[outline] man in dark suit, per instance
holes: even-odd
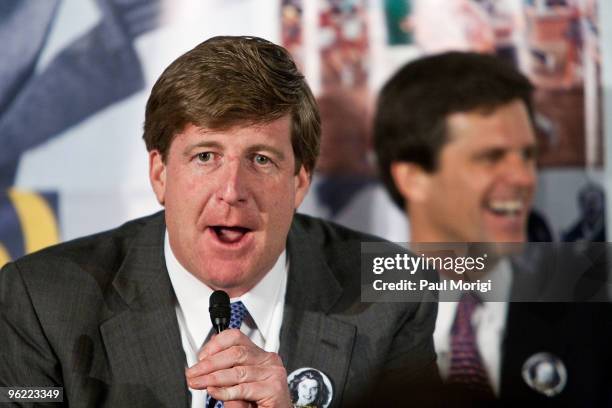
[[[536,185],[534,115],[531,98],[532,86],[526,78],[512,67],[494,57],[472,53],[450,52],[417,60],[401,68],[384,87],[380,95],[375,122],[375,142],[382,178],[395,202],[408,214],[411,227],[411,241],[415,243],[521,243],[527,241],[526,225]],[[448,398],[456,404],[463,400],[469,406],[515,405],[527,401],[541,406],[609,406],[612,388],[610,370],[612,355],[609,345],[612,326],[609,303],[591,304],[562,303],[518,303],[510,300],[536,301],[539,295],[530,292],[536,288],[527,269],[541,268],[528,259],[524,269],[504,252],[489,261],[487,278],[492,278],[495,291],[491,293],[453,293],[454,301],[440,302],[434,338],[440,371],[449,391]],[[556,274],[551,286],[565,291]]]
[[[436,303],[360,303],[360,242],[378,239],[294,213],[308,189],[319,147],[320,123],[314,98],[287,51],[263,39],[248,37],[214,37],[173,61],[155,84],[147,104],[144,131],[150,162],[149,174],[155,195],[166,211],[128,223],[115,230],[56,246],[8,264],[0,274],[0,386],[61,386],[69,406],[211,406],[209,396],[233,406],[286,407],[291,405],[286,376],[306,368],[316,370],[325,381],[329,407],[360,405],[364,397],[385,398],[377,390],[399,387],[407,401],[418,401],[418,391],[437,378],[432,338]],[[213,290],[225,290],[232,300],[231,329],[212,337],[207,298]]]

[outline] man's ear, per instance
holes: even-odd
[[[162,154],[157,150],[153,150],[149,152],[149,176],[152,187],[159,203],[163,206],[165,201],[166,179],[166,166],[162,158]]]
[[[396,187],[407,203],[415,203],[420,202],[426,199],[429,193],[429,188],[430,174],[425,171],[421,166],[410,162],[393,162],[390,169],[392,178]]]
[[[297,209],[301,204],[303,200],[309,189],[311,178],[310,173],[306,170],[303,164],[298,172],[294,177],[295,187],[295,192],[294,209]]]

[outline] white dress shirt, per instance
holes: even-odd
[[[501,349],[504,336],[508,306],[508,302],[512,279],[512,269],[509,261],[505,259],[498,263],[488,276],[493,282],[491,292],[477,294],[484,302],[477,306],[472,317],[472,325],[475,331],[478,348],[486,371],[490,379],[492,388],[495,394],[499,395],[501,368]],[[434,334],[434,343],[437,354],[437,361],[441,377],[446,380],[450,369],[451,353],[450,344],[451,336],[450,332],[454,321],[458,302],[439,302],[438,312]],[[457,292],[457,301],[461,294]]]
[[[212,334],[212,325],[209,313],[209,297],[214,291],[185,269],[175,257],[170,246],[167,231],[165,233],[164,252],[167,270],[177,298],[176,311],[182,344],[189,368],[197,362],[197,355],[200,349]],[[284,250],[273,267],[254,288],[238,298],[231,299],[232,302],[240,300],[245,306],[249,313],[242,324],[241,329],[256,345],[269,352],[278,352],[280,344],[280,332],[282,321],[289,263]],[[195,390],[190,388],[193,408],[204,408],[207,394],[205,390]]]

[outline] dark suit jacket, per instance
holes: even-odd
[[[513,260],[513,283],[501,351],[500,393],[497,400],[476,404],[460,390],[452,397],[466,400],[459,405],[454,401],[454,406],[477,407],[517,407],[526,406],[549,407],[612,407],[612,306],[605,297],[599,295],[605,281],[599,276],[600,268],[607,268],[605,260],[598,254],[591,254],[586,258],[570,251],[568,246],[559,247],[552,244],[531,244],[524,256]],[[551,353],[562,361],[567,373],[567,383],[558,395],[548,397],[531,388],[522,377],[523,366],[530,357],[540,353]],[[589,265],[596,268],[585,267],[585,259],[592,261]],[[597,245],[594,249],[598,252],[606,247]],[[597,299],[601,302],[583,302],[587,299]]]
[[[510,303],[503,346],[500,391],[500,406],[513,407],[527,403],[540,407],[612,407],[612,310],[609,303]],[[535,391],[528,386],[521,376],[523,365],[529,357],[542,352],[554,354],[563,362],[567,372],[567,382],[565,388],[556,396],[548,397]]]
[[[56,246],[23,258],[4,267],[0,274],[0,386],[59,385],[65,388],[65,400],[70,406],[147,407],[151,406],[184,407],[190,403],[184,372],[186,364],[174,308],[176,300],[166,269],[163,253],[164,215],[160,213],[122,225],[118,229]],[[379,240],[313,218],[296,215],[287,241],[290,267],[281,335],[280,353],[288,373],[300,367],[315,367],[331,377],[334,388],[333,407],[358,405],[372,388],[373,378],[392,378],[407,399],[411,388],[437,376],[432,338],[436,309],[436,303],[360,303],[360,241]],[[209,319],[207,311],[202,311],[202,319]]]
[[[573,245],[567,244],[533,244],[526,254],[527,262],[520,258],[514,262],[513,297],[524,300],[542,299],[546,302],[513,302],[509,304],[501,363],[500,402],[503,406],[513,407],[526,402],[542,407],[612,407],[612,306],[608,300],[606,283],[609,267],[607,259],[607,246],[603,243]],[[522,378],[523,365],[528,358],[542,352],[551,353],[561,360],[567,371],[567,384],[557,396],[547,397],[530,388]],[[588,302],[584,300],[599,300],[596,302]]]

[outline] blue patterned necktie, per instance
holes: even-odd
[[[230,322],[228,328],[231,329],[240,329],[242,323],[248,312],[242,301],[238,301],[231,303],[231,315]],[[209,403],[212,396],[207,395],[205,407],[208,408],[223,408],[224,406],[222,401],[217,401],[214,407],[209,407]]]
[[[458,304],[457,308],[456,317],[451,330],[451,363],[447,383],[459,388],[476,400],[489,400],[494,398],[494,394],[492,389],[478,349],[475,332],[471,322],[474,311],[481,302],[479,298],[470,293],[465,293]]]

